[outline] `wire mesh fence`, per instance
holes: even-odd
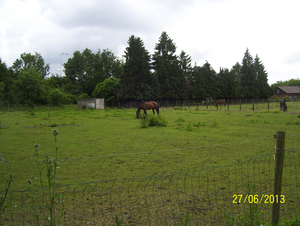
[[[280,222],[288,222],[295,221],[300,215],[300,150],[290,150],[285,152],[282,188],[282,197],[273,197],[274,173],[274,153],[268,153],[236,164],[214,167],[201,166],[184,169],[176,173],[157,176],[107,180],[92,182],[62,185],[55,188],[55,200],[53,204],[54,217],[62,225],[187,225],[257,225],[271,222],[272,206],[273,202],[281,202]],[[31,190],[13,191],[9,192],[5,211],[1,213],[0,218],[1,225],[37,225],[38,219],[41,225],[47,225],[49,221],[49,205],[43,197],[48,195],[49,190],[44,193],[39,189],[29,189]]]

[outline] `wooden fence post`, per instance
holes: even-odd
[[[253,107],[253,112],[254,110],[254,98],[252,101]]]
[[[276,133],[277,141],[276,145],[275,164],[275,168],[274,189],[274,200],[272,210],[272,224],[277,225],[278,225],[279,221],[280,208],[281,194],[282,179],[283,171],[284,154],[285,142],[285,131],[277,131]]]
[[[228,98],[228,111],[229,109],[229,104],[230,100]]]

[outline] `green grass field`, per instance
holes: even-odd
[[[231,105],[229,111],[227,107],[222,107],[217,110],[211,106],[207,111],[205,106],[200,106],[198,111],[195,106],[188,107],[160,108],[160,115],[169,123],[164,127],[152,127],[142,128],[140,120],[136,119],[135,109],[82,110],[72,106],[67,106],[63,108],[40,108],[30,111],[0,111],[0,152],[8,162],[14,180],[9,190],[22,190],[28,188],[27,178],[33,180],[39,175],[34,158],[35,149],[34,144],[39,143],[40,159],[46,154],[54,156],[56,146],[58,146],[59,168],[57,172],[57,185],[84,183],[126,178],[148,178],[156,176],[173,175],[184,171],[188,172],[194,169],[225,166],[243,162],[267,154],[274,153],[275,147],[275,140],[272,136],[279,130],[286,131],[286,150],[298,150],[300,145],[300,103],[288,103],[288,112],[279,112],[279,104],[272,103],[267,111],[267,104],[255,104],[255,111],[252,110],[252,104],[243,105],[241,112],[238,105]],[[4,191],[8,173],[3,163],[0,167],[0,191]],[[57,129],[60,133],[57,137],[57,143],[54,142],[53,129]],[[38,187],[38,183],[34,182],[32,187]],[[147,114],[153,114],[149,110]]]

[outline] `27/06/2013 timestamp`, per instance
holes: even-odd
[[[259,195],[252,195],[246,194],[248,195],[233,195],[233,203],[239,204],[244,203],[251,203],[258,204],[263,203],[267,204],[280,203],[285,203],[285,195],[279,195],[281,196],[275,195],[269,195],[265,194]]]

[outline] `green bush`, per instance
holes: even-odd
[[[140,119],[140,123],[142,128],[145,128],[149,126],[166,126],[168,123],[166,119],[162,116],[157,116],[153,115],[147,116],[149,115],[141,115]]]
[[[63,104],[68,104],[70,101],[68,97],[69,96],[64,93],[59,89],[54,89],[49,93],[48,100],[49,104],[53,106],[57,106]]]

